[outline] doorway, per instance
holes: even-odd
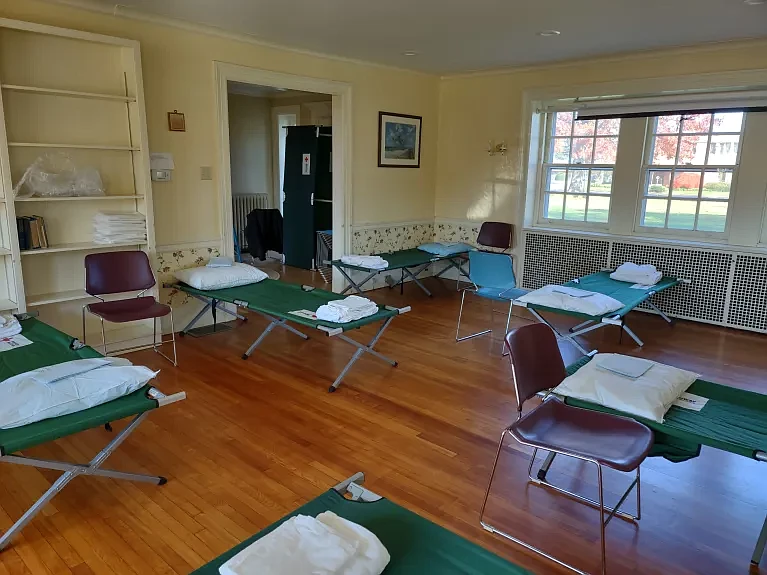
[[[235,84],[237,89],[270,90],[274,92],[269,98],[277,102],[272,107],[270,127],[272,145],[270,149],[272,183],[269,198],[269,207],[290,219],[290,211],[286,208],[284,191],[287,184],[285,174],[296,173],[290,148],[290,135],[304,124],[323,126],[330,123],[327,129],[331,131],[326,170],[333,175],[325,194],[310,194],[306,197],[323,195],[326,203],[324,208],[332,222],[328,239],[335,257],[348,253],[351,239],[346,222],[350,221],[351,207],[347,190],[351,181],[351,111],[350,106],[351,88],[348,84],[276,73],[229,64],[215,62],[217,113],[220,142],[220,181],[222,192],[222,252],[234,257],[235,245],[234,215],[232,207],[233,196],[238,195],[236,188],[241,182],[238,175],[232,173],[233,160],[238,154],[231,143],[232,124],[236,122],[229,109],[229,84]],[[342,278],[333,273],[332,282],[335,290],[342,289]],[[298,174],[303,175],[299,154]],[[314,158],[311,159],[311,170],[315,169]],[[284,227],[291,226],[291,222],[286,221]],[[309,179],[298,178],[304,183]],[[296,102],[290,98],[302,98]],[[313,237],[317,230],[312,230]]]

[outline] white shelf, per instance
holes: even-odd
[[[15,309],[18,307],[17,303],[9,299],[0,299],[0,311],[7,311]]]
[[[55,148],[78,149],[102,150],[123,151],[140,151],[140,148],[125,146],[94,145],[84,144],[49,143],[30,142],[8,142],[8,147],[20,147],[43,148]]]
[[[146,245],[146,240],[139,242],[125,242],[110,244],[99,244],[91,242],[87,242],[63,244],[53,245],[47,248],[24,250],[20,252],[22,256],[37,255],[62,252],[95,250],[100,249],[106,249],[122,247]]]
[[[67,90],[47,88],[32,86],[5,84],[0,85],[3,90],[40,94],[89,99],[95,99],[120,102],[136,102],[136,97],[123,96],[100,93]]]
[[[27,306],[38,306],[92,298],[82,289],[78,289],[76,290],[72,290],[36,295],[30,295],[27,299]]]
[[[146,197],[142,195],[107,195],[103,196],[74,196],[58,197],[54,196],[50,197],[40,197],[16,198],[15,202],[45,202],[68,201],[97,201],[120,200],[126,200],[143,199]]]

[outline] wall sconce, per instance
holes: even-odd
[[[496,155],[506,156],[508,148],[505,140],[500,142],[501,143],[496,144],[494,140],[489,140],[487,152],[489,156],[498,156]]]

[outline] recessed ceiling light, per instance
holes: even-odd
[[[407,57],[413,57],[418,55],[418,52],[414,51],[406,51],[402,53],[402,54]]]
[[[543,37],[552,37],[561,35],[561,32],[557,30],[545,30],[537,32],[537,35]]]

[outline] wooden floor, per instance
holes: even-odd
[[[401,362],[396,370],[369,356],[360,360],[336,394],[327,394],[327,387],[352,354],[351,346],[334,338],[316,337],[304,342],[283,330],[274,332],[247,362],[239,358],[266,323],[255,315],[232,331],[198,339],[187,337],[179,342],[179,367],[174,369],[150,351],[132,354],[133,361],[162,369],[157,385],[167,393],[185,389],[189,400],[155,411],[109,460],[110,467],[167,475],[169,483],[161,487],[88,477],[75,479],[0,557],[0,573],[107,574],[188,573],[358,470],[366,471],[368,488],[539,574],[560,572],[553,564],[482,530],[477,518],[500,431],[514,418],[515,406],[507,361],[499,357],[500,339],[481,338],[458,344],[453,339],[459,300],[454,283],[427,280],[436,297],[428,299],[410,283],[403,294],[385,289],[370,294],[381,303],[412,304],[413,312],[395,320],[377,348]],[[719,575],[748,573],[751,553],[767,509],[766,465],[705,448],[700,458],[680,465],[653,459],[643,466],[643,518],[639,526],[617,519],[607,527],[610,574]],[[671,328],[658,318],[637,313],[632,326],[648,343],[641,351],[625,340],[619,347],[616,328],[601,329],[584,340],[588,346],[645,356],[696,371],[715,381],[766,393],[767,337],[683,322]],[[592,573],[598,570],[598,519],[594,510],[526,483],[527,454],[512,444],[504,452],[491,501],[490,518],[500,526]],[[58,473],[0,465],[0,530],[5,529],[53,482]],[[33,456],[87,461],[111,436],[99,428],[29,451]],[[596,483],[590,468],[557,460],[549,477],[593,495]],[[466,310],[469,330],[488,320],[488,306],[473,300]],[[613,499],[629,478],[610,472],[606,484]],[[286,279],[312,281],[306,273],[287,272]],[[374,331],[365,328],[354,337],[368,339]],[[499,312],[494,319],[500,329],[505,318]]]

